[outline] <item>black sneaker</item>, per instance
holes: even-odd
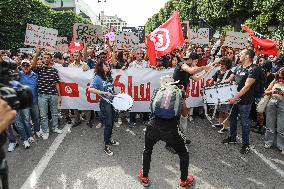
[[[110,145],[114,146],[118,146],[119,144],[119,142],[112,140],[110,140]]]
[[[229,137],[225,139],[221,142],[224,144],[236,144],[237,143],[236,139],[231,138],[233,137]]]
[[[76,127],[80,125],[81,123],[81,121],[77,122],[75,122],[72,126],[72,127]]]
[[[72,121],[70,117],[66,117],[66,123],[68,124],[72,124]]]
[[[129,125],[130,128],[135,128],[136,126],[136,122],[130,122]]]
[[[191,140],[187,139],[186,138],[185,144],[190,144],[191,142]]]
[[[229,130],[225,128],[222,128],[222,129],[218,131],[218,133],[223,134]]]
[[[214,128],[218,128],[218,129],[223,127],[223,125],[221,124],[213,124],[212,127]]]
[[[240,151],[241,154],[247,154],[250,150],[250,149],[249,145],[242,145],[242,147]]]
[[[93,127],[93,123],[92,122],[88,122],[87,125],[88,126],[91,128]]]
[[[109,145],[105,145],[104,152],[109,156],[113,156],[113,153],[110,149]]]

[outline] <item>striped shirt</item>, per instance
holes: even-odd
[[[41,94],[54,95],[58,95],[57,89],[56,88],[56,84],[60,82],[60,80],[57,69],[53,68],[54,67],[37,66],[34,72],[38,73],[38,93]]]

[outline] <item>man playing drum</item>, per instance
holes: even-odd
[[[229,100],[230,104],[234,104],[230,117],[230,136],[222,141],[223,144],[236,144],[237,128],[237,120],[238,114],[240,114],[242,130],[242,146],[240,152],[241,154],[245,154],[250,151],[249,144],[249,117],[252,104],[254,100],[254,84],[259,73],[256,65],[253,64],[253,59],[255,55],[254,51],[250,49],[245,49],[240,52],[240,64],[235,70],[228,80],[231,81],[236,81],[238,85],[238,93],[234,97]],[[241,101],[237,102],[239,98]]]

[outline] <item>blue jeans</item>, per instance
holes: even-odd
[[[101,100],[100,103],[101,118],[102,118],[104,126],[104,139],[105,145],[109,145],[110,144],[110,140],[112,135],[112,131],[114,122],[115,112],[111,104],[110,104],[103,100]]]
[[[235,139],[237,135],[237,117],[240,112],[241,119],[242,133],[242,141],[243,145],[249,145],[249,133],[250,129],[249,124],[249,117],[251,109],[251,105],[253,104],[243,105],[239,104],[235,104],[232,110],[232,112],[229,119],[230,121],[230,137],[234,138]]]
[[[25,125],[23,117],[23,113],[20,111],[19,111],[16,116],[16,118],[13,125],[14,125],[18,132],[20,136],[22,142],[27,140],[28,138],[32,136],[31,131],[30,125]],[[16,143],[16,140],[13,133],[13,131],[11,125],[8,129],[8,137],[9,143]]]
[[[40,116],[41,128],[44,133],[49,133],[48,120],[48,105],[50,108],[52,119],[52,128],[53,130],[57,128],[58,128],[58,106],[57,108],[58,102],[58,96],[56,95],[50,95],[42,94],[38,96],[38,103],[40,112]]]
[[[31,127],[30,120],[31,119],[34,125],[34,132],[36,132],[40,131],[40,121],[39,112],[39,108],[37,103],[33,103],[31,107],[29,108],[28,108],[21,110],[23,114],[23,118],[26,125]]]

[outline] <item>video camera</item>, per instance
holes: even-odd
[[[12,60],[8,58],[3,59],[0,55],[0,98],[6,101],[12,109],[18,110],[19,109],[24,109],[32,105],[33,98],[31,89],[27,86],[21,85],[19,82],[15,81],[18,75],[15,71],[17,69],[18,65]]]

